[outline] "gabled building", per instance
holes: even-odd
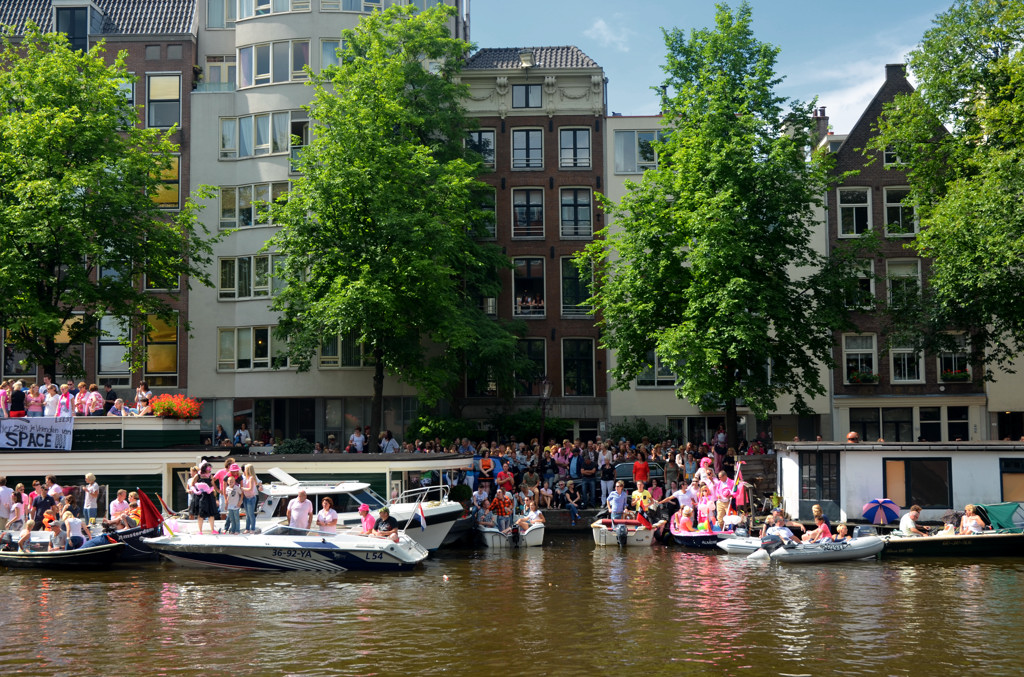
[[[485,311],[498,318],[521,320],[526,324],[525,349],[538,366],[541,379],[523,381],[512,399],[513,407],[545,405],[549,415],[573,421],[572,431],[552,431],[548,438],[566,433],[592,440],[607,417],[606,371],[608,358],[600,347],[592,310],[585,302],[589,295],[572,259],[603,227],[603,216],[596,207],[594,193],[604,189],[606,85],[603,69],[574,45],[516,48],[482,48],[469,57],[461,78],[471,88],[465,108],[480,122],[468,141],[482,153],[493,171],[481,179],[493,188],[494,228],[490,236],[512,260],[513,270],[505,272],[501,296],[484,300]],[[489,411],[499,408],[499,394],[492,383],[468,382],[463,413],[468,418],[486,419]],[[540,403],[545,388],[551,393]]]
[[[165,130],[178,127],[170,139],[180,147],[177,162],[165,179],[166,187],[156,198],[170,215],[182,207],[189,194],[192,127],[189,100],[196,78],[194,67],[197,42],[196,10],[197,0],[7,0],[0,4],[0,25],[13,26],[15,35],[22,34],[30,20],[44,32],[58,31],[66,34],[73,48],[86,50],[102,40],[105,44],[104,60],[110,64],[123,50],[127,69],[138,81],[124,93],[137,105],[141,126]],[[188,359],[187,334],[182,330],[188,319],[188,281],[177,280],[177,299],[170,302],[180,312],[177,327],[157,322],[157,330],[147,338],[147,360],[144,372],[132,374],[124,362],[125,348],[119,342],[119,328],[112,322],[103,326],[107,337],[81,349],[87,382],[110,383],[127,397],[128,388],[144,380],[156,394],[187,389]],[[5,347],[0,372],[0,379],[15,377],[31,382],[42,382],[36,365],[25,364],[23,357]],[[169,289],[153,289],[157,295]]]

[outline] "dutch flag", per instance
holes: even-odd
[[[417,504],[417,511],[419,512],[414,513],[415,517],[416,517],[420,524],[421,530],[426,530],[426,520],[424,512],[421,504]]]

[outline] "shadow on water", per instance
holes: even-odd
[[[171,675],[205,673],[317,675],[390,675],[444,671],[453,674],[627,674],[940,675],[973,668],[986,675],[1019,675],[1024,656],[1019,640],[1024,592],[1024,561],[992,560],[968,563],[946,560],[895,560],[788,566],[678,548],[601,548],[586,540],[558,536],[544,547],[514,551],[457,550],[438,553],[416,571],[402,574],[262,574],[185,569],[161,563],[97,573],[0,571],[5,622],[0,662],[8,672]]]

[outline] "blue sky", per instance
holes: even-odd
[[[817,97],[819,105],[825,106],[835,133],[847,133],[884,79],[884,64],[904,62],[906,54],[916,46],[936,15],[948,9],[950,0],[751,0],[755,37],[781,48],[776,71],[785,78],[778,91],[784,96],[804,101]],[[513,47],[547,45],[576,45],[602,66],[608,79],[608,110],[628,115],[646,115],[658,112],[656,96],[649,88],[662,82],[665,49],[660,27],[677,27],[686,31],[714,25],[714,2],[705,0],[470,0],[471,39],[480,47]],[[728,4],[736,8],[738,0]]]

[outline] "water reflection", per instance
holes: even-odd
[[[520,674],[538,672],[569,674],[918,674],[925,668],[938,675],[973,668],[986,675],[1017,675],[1024,658],[1018,639],[1024,583],[1024,562],[999,560],[967,564],[944,560],[857,562],[813,566],[785,565],[669,548],[598,548],[588,541],[565,539],[539,549],[499,552],[466,550],[441,553],[418,571],[396,575],[254,574],[189,570],[161,564],[94,574],[13,571],[0,573],[4,597],[5,640],[0,646],[0,665],[42,674],[188,674],[203,673],[324,675],[447,672],[455,674]]]

